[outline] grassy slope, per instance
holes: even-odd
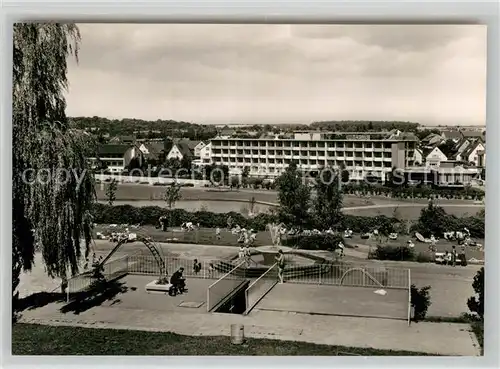
[[[411,352],[353,348],[313,344],[309,343],[263,339],[248,339],[244,345],[231,345],[229,337],[202,337],[186,336],[165,332],[150,332],[127,330],[97,329],[73,327],[61,327],[17,323],[13,325],[12,342],[12,355],[212,355],[225,355],[266,356],[270,355],[287,356],[332,356],[341,355],[382,356],[405,356],[426,355],[419,353]]]

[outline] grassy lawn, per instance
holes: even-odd
[[[202,200],[206,201],[215,200],[223,200],[227,201],[236,200],[250,201],[253,197],[257,201],[273,203],[278,203],[277,192],[268,190],[220,191],[208,190],[204,188],[181,188],[182,200]],[[162,200],[165,187],[161,186],[138,185],[130,184],[123,184],[118,186],[116,193],[116,201],[129,201],[132,206],[135,201],[155,201]],[[344,207],[373,205],[373,201],[351,195],[344,195]],[[107,184],[103,183],[96,186],[97,200],[106,200],[106,196],[105,189]]]
[[[389,207],[373,208],[350,210],[344,210],[345,214],[361,216],[370,216],[370,217],[382,215],[393,218],[395,209],[397,209],[399,216],[405,219],[416,220],[420,217],[421,210],[427,206],[427,204],[417,204],[420,206],[398,206],[398,202],[394,201],[394,206]],[[448,206],[445,204],[439,204],[446,212],[447,214],[454,215],[458,217],[474,216],[481,210],[480,206],[469,207],[465,206]]]
[[[262,339],[249,339],[242,345],[231,345],[229,337],[208,337],[185,336],[167,332],[151,332],[127,330],[99,329],[74,327],[50,326],[17,323],[13,325],[12,336],[12,355],[165,355],[169,356],[178,355],[208,355],[212,356],[229,355],[260,356],[341,356],[345,355],[366,356],[426,356],[426,354],[412,352],[369,349],[322,345],[299,342]]]
[[[221,229],[221,238],[217,239],[215,232],[215,229],[207,228],[202,228],[197,231],[185,232],[179,230],[179,228],[171,228],[165,232],[152,226],[145,226],[141,229],[144,231],[157,242],[172,242],[171,240],[175,238],[177,243],[192,243],[205,245],[238,246],[242,245],[237,242],[238,236],[234,235],[229,231]],[[263,231],[258,233],[254,244],[254,246],[272,245],[272,242],[269,232]],[[110,228],[104,225],[97,225],[95,228],[95,232],[109,233]],[[129,230],[133,233],[133,228]]]
[[[407,240],[412,239],[415,245],[414,250],[415,254],[423,253],[431,256],[432,253],[429,250],[429,244],[420,242],[413,237],[405,235],[400,235],[397,240],[387,240],[383,245],[396,247],[407,245]],[[377,245],[377,241],[373,239],[363,239],[358,235],[354,235],[352,239],[348,241],[351,244],[370,246],[375,249]],[[480,247],[470,247],[466,249],[466,259],[475,258],[480,260],[484,260],[484,251],[480,251]],[[453,246],[457,246],[457,242],[452,242],[442,239],[437,241],[436,247],[438,252],[443,252],[447,251],[451,252]],[[484,245],[484,239],[477,239],[476,241]],[[459,246],[457,250],[461,250]]]

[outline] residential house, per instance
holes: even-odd
[[[423,151],[423,156],[425,160],[425,166],[429,168],[435,168],[439,167],[441,162],[449,159],[446,156],[438,147],[435,147],[431,149],[429,148],[424,148]]]
[[[423,153],[422,149],[418,148],[417,148],[414,153],[414,165],[418,166],[423,165],[425,160],[424,159]]]
[[[186,139],[182,139],[178,141],[184,144],[188,147],[190,152],[195,156],[196,156],[195,151],[196,147],[200,144],[201,141]]]
[[[143,154],[145,160],[149,163],[147,164],[156,165],[163,161],[165,157],[164,148],[164,142],[145,142],[140,145],[139,148]]]
[[[470,144],[464,151],[460,153],[457,159],[465,162],[473,164],[478,167],[485,167],[485,147],[481,139],[477,139],[470,143]]]
[[[186,142],[180,141],[176,141],[178,142],[173,142],[171,147],[166,156],[166,160],[176,159],[180,161],[186,158],[189,159],[193,158],[193,154],[189,148],[189,147]]]
[[[201,141],[197,143],[195,147],[194,145],[193,152],[194,156],[198,158],[201,158],[201,152],[203,149],[203,148],[207,146],[207,143]]]
[[[96,158],[88,158],[94,167],[99,166],[98,162],[111,173],[122,173],[129,165],[133,159],[137,159],[140,166],[143,162],[143,155],[140,149],[136,145],[114,144],[106,144],[98,146]]]

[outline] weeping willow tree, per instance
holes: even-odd
[[[13,245],[12,251],[13,273],[13,295],[16,299],[20,272],[32,269],[36,250],[41,251],[48,275],[53,278],[60,277],[64,282],[68,275],[77,273],[82,252],[87,258],[91,241],[91,230],[92,222],[90,211],[95,198],[94,178],[87,166],[86,158],[95,150],[95,143],[84,133],[71,128],[65,116],[66,103],[64,93],[68,86],[67,76],[67,57],[77,57],[80,37],[79,29],[73,24],[43,23],[14,24],[13,41]]]

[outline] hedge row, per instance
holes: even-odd
[[[371,251],[371,252],[368,256],[369,259],[383,260],[400,261],[412,261],[416,260],[416,256],[413,250],[406,246],[378,246],[375,250]]]
[[[339,246],[339,242],[343,242],[343,237],[339,235],[335,235],[325,234],[327,235],[322,235],[300,236],[290,237],[283,239],[282,244],[285,246],[296,247],[300,249],[307,250],[328,250],[333,251]]]
[[[220,213],[214,213],[206,211],[189,212],[183,209],[175,209],[171,210],[156,206],[136,207],[129,205],[121,205],[111,206],[107,204],[97,203],[93,210],[94,222],[100,224],[126,224],[157,225],[160,216],[168,216],[170,220],[170,226],[178,227],[185,222],[199,223],[201,227],[213,228],[220,227],[226,227],[228,217],[231,216],[235,225],[257,231],[264,231],[268,223],[277,223],[276,219],[273,215],[262,213],[252,218],[247,218],[238,212]],[[378,229],[380,233],[387,235],[392,232],[397,232],[400,222],[395,218],[380,215],[374,217],[350,215],[344,215],[342,224],[344,229],[350,228],[354,233],[363,233]],[[442,237],[443,232],[463,229],[464,227],[468,228],[473,238],[484,238],[484,217],[474,216],[459,218],[452,215],[447,215],[441,218],[436,234],[437,237]],[[421,225],[417,223],[412,226],[411,231],[426,234],[426,230],[421,229]]]
[[[426,186],[418,187],[404,187],[400,186],[396,187],[392,187],[380,185],[358,184],[347,184],[342,186],[344,194],[352,194],[360,196],[384,196],[394,198],[406,199],[419,198],[426,199],[430,197],[445,199],[483,200],[485,195],[484,190],[473,188],[457,189],[435,188]]]
[[[236,212],[222,213],[214,213],[206,211],[189,212],[183,209],[173,209],[171,210],[156,206],[136,207],[129,205],[123,205],[111,206],[107,204],[95,203],[93,214],[95,223],[100,224],[125,224],[158,225],[158,221],[161,216],[167,216],[169,219],[169,226],[178,227],[183,223],[188,222],[199,223],[201,227],[211,228],[222,227],[226,227],[228,217],[231,216],[233,220],[233,224],[249,229],[253,229],[256,231],[262,231],[266,229],[266,225],[273,222],[273,218],[267,214],[259,214],[253,218],[246,218],[242,215]]]

